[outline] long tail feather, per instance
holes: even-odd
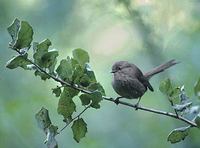
[[[177,62],[175,61],[177,60],[173,59],[169,61],[156,67],[150,71],[144,74],[144,76],[148,79],[149,79],[154,75],[164,71],[165,70],[171,67],[172,66],[177,64],[181,62]]]

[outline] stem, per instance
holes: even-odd
[[[137,108],[137,110],[141,110],[153,113],[162,115],[174,118],[178,120],[180,120],[188,124],[192,127],[197,127],[196,123],[189,120],[183,117],[173,113],[159,110],[154,109],[140,106],[136,106],[126,102],[118,100],[119,104],[127,106],[135,109]],[[32,61],[28,59],[30,63],[31,63],[42,72],[47,75],[49,76],[56,81],[67,86],[75,89],[87,94],[91,94],[92,92],[81,88],[77,86],[69,84],[69,83],[62,80],[50,74],[44,70]],[[80,113],[80,115],[78,115],[74,118],[72,120],[69,124],[65,125],[66,126],[62,128],[60,132],[68,126],[72,121],[80,116],[86,109],[89,108],[90,107],[85,107],[87,108],[85,109]],[[109,101],[116,103],[115,102],[115,101],[112,97],[102,96],[103,99]]]
[[[67,126],[68,128],[68,125],[72,123],[75,119],[79,118],[89,107],[90,109],[90,105],[86,106],[88,107],[84,107],[86,108],[82,111],[69,122],[57,133],[60,134]]]

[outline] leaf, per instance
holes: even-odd
[[[57,87],[52,89],[52,93],[55,94],[56,97],[59,97],[61,93],[61,88],[57,86]]]
[[[89,63],[89,57],[88,53],[84,50],[79,48],[80,49],[77,49],[73,50],[72,54],[73,52],[73,58],[78,61],[79,64],[83,67],[85,67],[85,64],[88,63]]]
[[[42,68],[46,67],[45,66],[43,63],[43,62],[42,58],[44,54],[48,53],[48,49],[50,45],[51,47],[51,43],[49,39],[46,39],[40,43],[38,43],[34,42],[33,46],[34,54],[33,53],[34,62]]]
[[[96,109],[100,108],[100,105],[99,104],[102,99],[102,95],[101,92],[97,91],[96,91],[91,94],[82,94],[78,97],[81,99],[82,105],[88,105],[90,102],[91,100],[91,102],[90,106]]]
[[[29,55],[26,54],[24,55],[19,55],[14,57],[10,60],[7,62],[6,67],[10,69],[15,69],[13,68],[21,67],[26,70],[30,68],[27,67],[27,65],[31,64],[29,60],[28,62],[27,56]]]
[[[85,65],[85,72],[88,76],[90,79],[91,84],[92,83],[97,82],[96,79],[94,72],[91,68],[89,64],[87,62]]]
[[[194,88],[194,92],[196,96],[200,99],[200,77],[196,83],[195,82]]]
[[[103,87],[100,83],[92,83],[88,86],[88,90],[93,91],[97,91],[101,92],[102,96],[103,96],[107,95],[105,93],[105,91]]]
[[[192,102],[187,102],[189,103],[181,104],[176,104],[172,107],[177,111],[182,112],[192,105]]]
[[[194,120],[197,125],[198,128],[200,128],[200,114],[198,114],[195,118]]]
[[[20,49],[27,48],[28,48],[32,45],[30,45],[33,39],[33,30],[29,23],[25,21],[20,21],[17,19],[14,20],[14,21],[7,29],[12,38],[12,40],[9,44],[11,47],[12,48],[18,51],[20,51]]]
[[[76,120],[73,122],[72,128],[71,126],[72,129],[75,141],[79,143],[81,138],[85,137],[85,136],[87,132],[87,125],[82,118],[80,118]]]
[[[49,148],[58,148],[58,145],[56,140],[55,137],[57,134],[58,127],[53,125],[50,125],[48,129],[47,130],[47,135],[46,139],[44,143],[48,145],[46,146]]]
[[[78,91],[74,89],[69,87],[65,87],[62,93],[61,94],[58,104],[58,106],[57,110],[58,114],[64,115],[62,116],[65,118],[66,118],[70,117],[73,113],[74,112],[76,111],[76,106],[72,99],[74,96],[78,95],[79,91]]]
[[[54,70],[54,68],[56,64],[57,60],[56,59],[58,55],[58,51],[51,50],[53,51],[50,51],[44,54],[41,58],[42,67],[47,68],[51,68],[51,72],[55,71]]]
[[[46,143],[48,148],[56,148],[58,147],[57,142],[55,138],[55,137],[57,134],[58,127],[53,125],[52,125],[49,115],[48,110],[43,107],[42,107],[40,111],[37,113],[36,113],[35,117],[37,121],[39,127],[43,130],[46,135],[46,138],[45,143]]]
[[[8,32],[10,35],[12,39],[13,40],[9,42],[9,44],[12,48],[14,46],[17,39],[18,34],[20,26],[20,20],[19,20],[16,18],[8,28],[7,27]]]
[[[167,140],[169,141],[173,144],[174,143],[180,142],[180,141],[185,139],[185,138],[188,134],[190,127],[183,127],[175,129],[173,131],[172,130],[168,136]]]
[[[60,64],[56,70],[56,71],[58,74],[58,75],[62,80],[70,82],[68,81],[71,81],[73,73],[73,71],[70,59],[63,59],[65,60],[61,60]]]
[[[170,79],[167,79],[165,80],[160,83],[159,90],[164,94],[168,96],[169,96],[170,92],[172,88],[172,85]]]
[[[40,111],[37,113],[36,113],[35,117],[37,121],[39,128],[41,128],[45,133],[46,131],[46,130],[51,124],[51,122],[48,111],[46,108],[42,107]]]
[[[50,76],[44,73],[37,70],[36,70],[34,74],[36,75],[34,76],[40,76],[42,80],[50,79]]]

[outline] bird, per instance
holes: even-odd
[[[167,69],[179,63],[174,59],[172,59],[165,63],[158,66],[147,72],[143,74],[141,70],[134,64],[130,63],[127,61],[118,61],[113,64],[111,73],[113,73],[112,87],[119,96],[113,101],[117,104],[119,104],[119,99],[123,98],[130,99],[138,99],[137,103],[135,105],[136,109],[138,108],[141,98],[145,93],[148,89],[149,90],[153,92],[154,90],[152,86],[149,81],[151,77],[166,70]]]

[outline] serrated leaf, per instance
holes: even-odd
[[[44,73],[37,70],[36,70],[34,74],[36,75],[34,76],[41,76],[39,77],[43,80],[50,79],[50,76]]]
[[[105,93],[105,91],[103,87],[100,83],[92,83],[88,86],[88,90],[93,91],[97,91],[101,92],[102,96],[103,96],[107,95]]]
[[[196,83],[195,82],[194,88],[194,92],[196,96],[200,99],[200,77]]]
[[[73,70],[70,59],[63,59],[65,60],[61,60],[60,64],[56,70],[56,72],[57,72],[59,77],[65,81],[71,81],[72,80]]]
[[[8,27],[8,31],[12,38],[12,41],[10,43],[11,48],[15,48],[13,49],[20,51],[20,49],[27,48],[29,48],[33,39],[33,30],[29,23],[25,21],[20,21],[17,19],[15,19],[13,23]]]
[[[200,128],[200,114],[198,114],[195,118],[194,120],[197,125],[198,128]]]
[[[65,87],[62,93],[61,94],[58,104],[58,106],[57,110],[58,114],[64,115],[62,116],[65,118],[66,118],[70,117],[73,113],[74,112],[76,111],[76,106],[72,99],[74,96],[78,95],[79,91],[78,91],[74,89],[69,87]]]
[[[57,142],[55,138],[56,134],[57,136],[57,131],[58,127],[53,125],[52,125],[49,115],[48,110],[43,107],[42,107],[40,111],[37,113],[36,113],[35,117],[37,121],[39,127],[43,130],[46,135],[46,138],[45,143],[46,143],[48,148],[56,148],[58,147]]]
[[[61,88],[59,87],[54,88],[52,89],[52,93],[55,94],[56,97],[59,97],[61,93]]]
[[[73,58],[78,61],[79,64],[83,67],[85,67],[85,64],[88,63],[89,63],[89,57],[88,53],[84,50],[79,48],[80,49],[77,49],[73,50],[72,54],[73,52]]]
[[[96,109],[100,108],[100,104],[99,104],[102,99],[102,95],[101,92],[97,91],[94,92],[90,94],[82,94],[79,96],[81,100],[82,104],[83,105],[87,105],[91,102],[90,106]]]
[[[165,80],[160,83],[159,90],[164,94],[168,96],[169,96],[172,88],[172,85],[170,79],[167,79]]]
[[[73,133],[74,136],[73,136],[77,143],[78,142],[79,143],[81,139],[81,138],[85,137],[85,136],[87,132],[87,125],[83,119],[81,118],[78,119],[73,122],[72,128],[71,126]]]
[[[175,143],[180,142],[180,141],[185,139],[185,138],[188,134],[190,127],[183,127],[175,129],[173,131],[172,130],[168,136],[167,140],[171,142],[171,143]]]
[[[26,54],[24,55],[19,55],[14,57],[10,60],[7,62],[6,67],[10,69],[15,69],[13,68],[21,67],[26,70],[28,69],[27,65],[31,64],[30,61],[27,60],[27,56],[29,55]]]

